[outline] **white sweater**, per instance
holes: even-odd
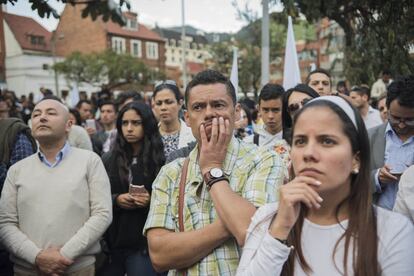
[[[99,239],[112,221],[112,206],[109,180],[101,160],[96,154],[90,151],[75,148],[71,148],[69,152],[55,168],[50,168],[40,161],[38,154],[34,154],[18,162],[9,169],[0,200],[0,241],[11,251],[16,271],[27,272],[35,270],[35,259],[40,250],[53,246],[61,247],[60,251],[63,256],[75,261],[68,269],[69,273],[80,269],[94,263],[94,254],[100,252]]]
[[[274,275],[279,275],[290,253],[291,249],[273,238],[268,231],[271,220],[277,209],[277,203],[263,206],[256,212],[249,227],[243,252],[236,275],[259,275],[263,276]],[[414,276],[414,263],[411,259],[414,255],[414,228],[412,224],[405,216],[377,207],[378,241],[378,261],[382,270],[382,275]],[[332,258],[332,253],[336,242],[344,232],[347,226],[347,221],[341,222],[342,225],[336,224],[328,226],[320,226],[305,219],[302,231],[302,247],[305,259],[313,271],[312,275],[343,275],[338,272],[337,267],[343,272],[344,241],[340,242],[335,258],[336,267]],[[307,275],[301,268],[299,262],[295,260],[295,275]],[[353,276],[351,253],[348,259],[348,273]],[[353,252],[351,245],[348,251]]]

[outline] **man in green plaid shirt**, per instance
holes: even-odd
[[[148,239],[150,255],[156,271],[169,271],[169,275],[177,275],[184,271],[189,275],[234,275],[238,266],[241,248],[244,243],[247,228],[256,209],[266,203],[277,201],[278,188],[283,182],[285,169],[282,160],[272,151],[259,150],[255,145],[245,143],[233,137],[234,122],[239,119],[240,107],[237,103],[234,87],[228,79],[218,72],[211,70],[200,72],[188,85],[185,94],[185,101],[188,110],[184,117],[197,140],[197,145],[189,156],[189,164],[186,177],[183,215],[185,232],[179,232],[178,213],[179,185],[184,159],[178,159],[164,166],[154,182],[150,210],[144,232]]]

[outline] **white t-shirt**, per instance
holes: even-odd
[[[236,275],[258,275],[262,276],[273,275],[280,275],[282,268],[290,253],[291,249],[273,238],[268,231],[271,220],[277,209],[277,202],[260,207],[255,214],[249,227],[243,252]],[[378,243],[378,261],[382,270],[382,275],[414,275],[414,263],[412,259],[414,255],[414,228],[411,222],[405,217],[399,214],[377,207]],[[344,240],[340,242],[335,255],[335,264],[332,253],[336,243],[347,227],[348,221],[328,226],[320,226],[305,219],[302,231],[302,245],[304,257],[313,271],[312,275],[342,275],[343,270]],[[295,275],[308,275],[302,269],[297,259],[295,265]],[[348,258],[348,274],[352,275],[352,254]],[[352,246],[350,246],[348,252],[352,252]]]
[[[283,139],[282,135],[282,131],[279,132],[273,135],[268,132],[263,128],[264,129],[259,129],[257,132],[259,136],[258,146],[266,148],[273,149],[274,145],[278,143],[279,141]],[[254,143],[254,134],[244,137],[243,141],[249,143]]]

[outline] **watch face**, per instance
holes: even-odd
[[[221,169],[217,168],[214,168],[210,170],[211,177],[212,175],[215,178],[222,177],[223,175],[223,171]]]

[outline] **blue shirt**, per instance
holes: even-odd
[[[66,142],[64,146],[58,153],[55,158],[55,162],[53,164],[49,162],[42,152],[40,151],[40,147],[38,153],[39,158],[43,164],[44,163],[47,166],[51,168],[53,168],[57,166],[69,152],[71,147],[70,146],[68,142]]]
[[[385,132],[386,145],[385,149],[384,160],[384,164],[388,165],[391,169],[391,171],[401,172],[410,166],[414,164],[414,136],[411,137],[404,142],[401,140],[389,124],[388,123]],[[378,205],[387,209],[392,210],[394,206],[396,197],[398,190],[398,180],[394,183],[390,183],[383,187],[380,187],[378,179],[378,171],[375,178],[377,183],[377,189],[379,186],[381,193],[378,200]]]
[[[34,152],[31,141],[29,139],[25,134],[21,133],[16,136],[16,140],[13,147],[11,152],[9,164],[6,164],[0,163],[0,192],[2,189],[3,185],[6,178],[6,175],[9,167],[19,161],[33,154]]]

